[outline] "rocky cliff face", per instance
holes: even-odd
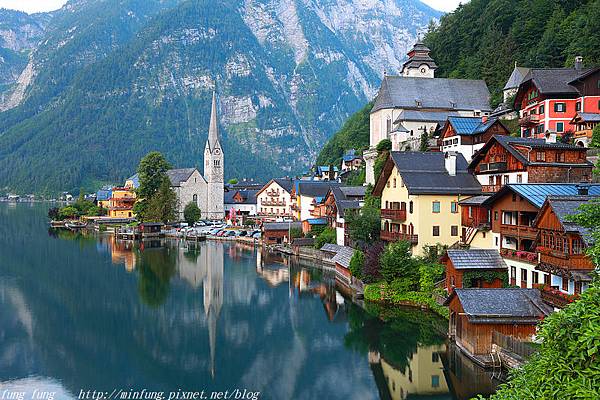
[[[54,15],[29,62],[23,65],[19,80],[4,108],[11,108],[0,115],[0,167],[0,185],[23,190],[57,190],[118,180],[131,173],[140,157],[149,150],[159,149],[177,166],[202,166],[202,154],[208,123],[211,90],[218,91],[220,117],[225,153],[225,170],[228,177],[265,177],[299,172],[309,166],[322,144],[350,115],[374,95],[384,69],[396,71],[417,34],[438,14],[415,0],[222,0],[218,2],[206,0],[120,0],[118,6],[107,7],[107,0],[74,0]]]

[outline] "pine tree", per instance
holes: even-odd
[[[175,192],[171,189],[169,177],[164,177],[157,191],[152,198],[148,201],[145,219],[149,221],[167,223],[175,221],[177,218],[177,200]]]

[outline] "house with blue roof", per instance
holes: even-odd
[[[466,160],[471,160],[474,154],[482,148],[489,139],[495,135],[510,135],[509,131],[499,119],[495,118],[488,118],[487,116],[479,117],[449,116],[442,129],[441,138],[441,150],[444,152],[453,151],[460,152],[464,156]]]
[[[491,222],[491,247],[499,250],[508,267],[510,284],[525,288],[529,288],[542,284],[549,286],[556,286],[557,278],[553,278],[551,271],[540,269],[540,257],[539,253],[540,239],[540,231],[535,223],[545,202],[550,198],[557,196],[586,200],[592,198],[600,199],[600,184],[558,183],[536,183],[532,184],[507,184],[499,191],[482,202],[481,205],[489,210]],[[556,240],[563,241],[561,237],[557,235]]]
[[[342,159],[341,170],[342,172],[349,171],[358,170],[362,166],[363,160],[362,156],[354,149],[350,149],[343,155]]]

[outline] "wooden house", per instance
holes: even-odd
[[[264,223],[262,229],[263,243],[268,244],[280,244],[290,242],[291,230],[302,229],[302,224],[299,222],[267,222],[269,223]]]
[[[460,349],[470,356],[490,355],[492,348],[492,335],[494,331],[523,340],[531,340],[536,332],[536,326],[541,320],[552,312],[552,308],[542,301],[540,291],[536,289],[506,288],[499,288],[486,289],[478,288],[460,289],[456,288],[445,302],[450,311],[449,326],[449,333]]]
[[[491,196],[488,193],[483,195],[475,196],[459,201],[459,205],[461,216],[461,240],[462,244],[477,248],[492,248],[493,244],[490,229],[490,210],[482,204]]]
[[[471,287],[482,288],[502,288],[507,277],[507,266],[497,250],[487,249],[479,249],[459,250],[449,249],[443,260],[445,265],[446,277],[446,290],[450,293],[457,288],[467,288]]]
[[[567,294],[578,295],[587,288],[592,279],[592,274],[595,268],[590,258],[586,255],[586,251],[592,240],[589,230],[569,220],[569,216],[577,214],[579,206],[591,201],[600,201],[600,196],[581,196],[549,196],[544,203],[535,222],[535,226],[540,232],[537,250],[540,255],[540,261],[536,269],[552,275],[551,288]],[[544,290],[545,300],[558,307],[565,305],[564,296],[550,290]]]
[[[569,123],[574,127],[573,141],[576,145],[582,147],[589,147],[592,139],[593,130],[600,122],[600,110],[594,113],[584,112],[578,112]]]
[[[496,118],[488,118],[488,116],[479,117],[449,116],[442,129],[441,138],[441,148],[442,152],[453,151],[461,152],[466,160],[471,160],[474,154],[483,147],[486,142],[494,135],[509,135],[510,133],[500,120]]]
[[[591,182],[593,164],[587,160],[586,149],[578,146],[560,143],[550,143],[543,139],[519,138],[495,135],[475,154],[468,168],[475,175],[482,186],[482,192],[497,192],[505,185],[511,183],[570,183]]]

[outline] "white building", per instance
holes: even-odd
[[[257,214],[262,221],[270,222],[285,218],[292,218],[293,214],[292,206],[293,208],[292,194],[293,180],[287,178],[273,179],[269,182],[261,189],[256,193],[257,203]]]

